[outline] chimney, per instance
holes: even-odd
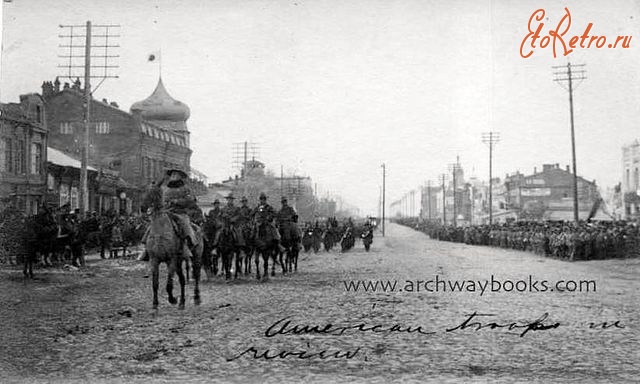
[[[54,89],[55,93],[61,92],[60,91],[60,82],[58,77],[57,76],[53,84],[54,85]]]
[[[555,166],[556,169],[559,169],[559,163],[556,163]]]
[[[569,174],[571,171],[570,170],[570,166],[568,165],[566,165],[566,170]]]
[[[109,103],[109,105],[115,108],[119,108],[119,105],[115,102],[113,101]]]
[[[102,101],[103,103],[108,104],[108,102],[106,98],[103,98]]]
[[[533,170],[534,175],[537,174],[537,167],[534,167],[534,172]]]

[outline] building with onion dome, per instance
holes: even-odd
[[[160,78],[157,86],[149,97],[132,105],[129,112],[120,109],[117,103],[92,99],[90,109],[89,154],[89,165],[98,170],[99,175],[96,179],[95,193],[89,193],[89,209],[97,211],[115,210],[121,212],[137,212],[140,208],[141,196],[151,183],[159,179],[168,168],[181,168],[188,172],[190,168],[189,132],[186,125],[190,112],[188,105],[171,98]],[[58,80],[42,84],[42,93],[46,106],[45,110],[49,129],[49,146],[76,158],[80,158],[83,140],[83,90],[79,81],[70,86],[66,84],[61,88]]]

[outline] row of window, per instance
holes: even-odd
[[[82,128],[82,123],[78,122],[61,122],[59,125],[59,130],[60,134],[74,134],[74,127],[81,131],[83,127]],[[97,122],[90,124],[95,127],[96,134],[107,134],[111,133],[110,123],[106,121],[102,122]]]
[[[26,153],[26,142],[22,139],[2,138],[0,141],[0,171],[20,175],[27,173],[27,163],[26,159],[30,154],[30,174],[38,175],[42,173],[42,162],[43,156],[42,144],[38,143],[32,143],[30,153]]]
[[[156,179],[162,175],[167,169],[176,168],[180,167],[176,164],[165,161],[154,159],[147,157],[142,157],[142,174],[143,178],[150,179]]]
[[[184,139],[176,135],[171,134],[163,130],[158,129],[150,125],[143,122],[141,125],[143,133],[154,138],[172,143],[173,144],[181,146],[186,146],[186,143]]]

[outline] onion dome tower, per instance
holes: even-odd
[[[171,97],[165,88],[160,76],[157,86],[151,95],[144,100],[136,102],[131,106],[130,110],[133,115],[139,113],[142,119],[153,123],[182,135],[189,146],[189,132],[187,128],[186,123],[190,115],[190,110],[187,105]]]

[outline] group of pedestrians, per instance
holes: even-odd
[[[476,245],[491,246],[532,252],[545,256],[571,260],[587,260],[634,257],[640,256],[640,227],[637,222],[617,221],[581,222],[577,224],[572,222],[536,222],[518,221],[488,225],[460,226],[456,227],[435,222],[422,221],[414,218],[397,220],[400,224],[407,225],[426,233],[433,239]]]

